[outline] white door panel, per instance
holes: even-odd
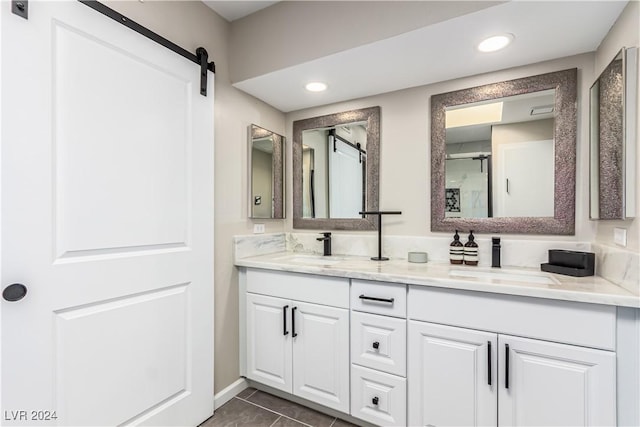
[[[188,284],[177,287],[78,308],[69,309],[56,313],[54,337],[57,382],[56,391],[56,408],[69,425],[88,425],[98,418],[108,425],[116,425],[131,414],[138,414],[157,403],[187,393],[189,363],[187,342]],[[118,406],[105,406],[104,402],[120,401]],[[119,370],[103,369],[115,363],[119,365]],[[87,401],[86,390],[92,390],[92,398]],[[102,332],[94,334],[86,334],[88,330]],[[119,399],[117,395],[122,395],[127,398]],[[99,389],[94,384],[102,384]]]
[[[409,425],[459,426],[464,425],[487,426],[496,425],[497,383],[497,350],[497,334],[490,333],[423,322],[409,321],[408,373],[409,393]]]
[[[187,181],[191,174],[187,157],[191,149],[191,82],[173,74],[171,70],[148,64],[140,58],[68,26],[54,22],[53,27],[53,143],[54,197],[56,205],[56,250],[60,256],[131,247],[140,249],[169,244],[186,245],[188,232]],[[195,68],[194,64],[184,64],[187,69]]]
[[[616,354],[612,352],[509,336],[499,335],[500,380],[499,393],[499,426],[609,426],[616,425]],[[506,363],[507,355],[506,345],[509,346],[508,367]],[[505,383],[508,369],[508,389]]]
[[[291,301],[257,294],[247,293],[247,372],[247,377],[275,388],[292,393],[292,351],[291,346],[292,326],[290,316],[290,312],[292,305]]]
[[[293,339],[293,394],[313,401],[346,413],[349,409],[349,310],[294,301],[295,331],[296,335]]]
[[[2,287],[18,282],[28,286],[28,296],[15,303],[2,302],[2,412],[24,410],[56,411],[58,419],[37,424],[82,425],[148,424],[153,425],[197,425],[213,412],[213,74],[209,73],[208,98],[199,94],[200,67],[78,2],[31,2],[28,21],[10,13],[8,4],[1,4],[2,118]],[[33,424],[33,420],[5,420],[5,424]]]

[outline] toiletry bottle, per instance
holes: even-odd
[[[473,234],[473,230],[471,230],[467,242],[464,246],[464,262],[466,265],[477,266],[478,264],[478,244],[474,240],[475,238]]]
[[[464,247],[461,241],[460,243],[460,237],[456,229],[454,236],[454,240],[450,243],[450,264],[463,264]]]

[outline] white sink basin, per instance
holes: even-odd
[[[296,255],[288,255],[275,259],[288,262],[304,264],[311,265],[333,265],[343,261],[343,258],[337,257],[328,256],[314,255],[294,254]]]
[[[464,277],[480,279],[510,281],[525,283],[529,283],[551,285],[556,285],[560,283],[557,280],[549,274],[541,272],[534,272],[511,270],[493,270],[489,271],[485,270],[461,270],[455,269],[449,271],[449,276],[454,277]]]

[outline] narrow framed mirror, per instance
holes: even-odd
[[[622,48],[608,65],[591,87],[590,92],[590,218],[594,220],[621,220],[636,217],[636,185],[637,180],[636,153],[637,129],[636,119],[638,108],[638,48]]]
[[[285,217],[284,202],[284,149],[285,137],[253,124],[249,128],[249,162],[249,217],[259,219],[281,219]]]
[[[577,69],[570,69],[431,96],[431,170],[432,182],[431,205],[431,231],[473,230],[480,232],[527,234],[575,234],[576,119]]]
[[[378,210],[378,178],[380,123],[380,107],[366,108],[295,121],[293,127],[293,228],[309,229],[374,230],[377,226],[373,218],[364,217],[358,212]]]

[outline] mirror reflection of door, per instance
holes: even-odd
[[[445,217],[452,218],[520,217],[554,217],[554,115],[555,89],[447,108],[446,114]]]
[[[554,148],[552,139],[546,140],[505,143],[498,146],[498,152],[497,157],[499,161],[498,168],[500,176],[504,177],[502,181],[494,183],[497,188],[495,200],[496,211],[494,216],[501,217],[523,217],[527,216],[540,217],[550,217],[554,216],[553,179],[553,168]]]
[[[361,218],[359,212],[365,210],[366,176],[366,123],[357,123],[303,131],[303,171],[302,175],[303,185],[303,218]]]

